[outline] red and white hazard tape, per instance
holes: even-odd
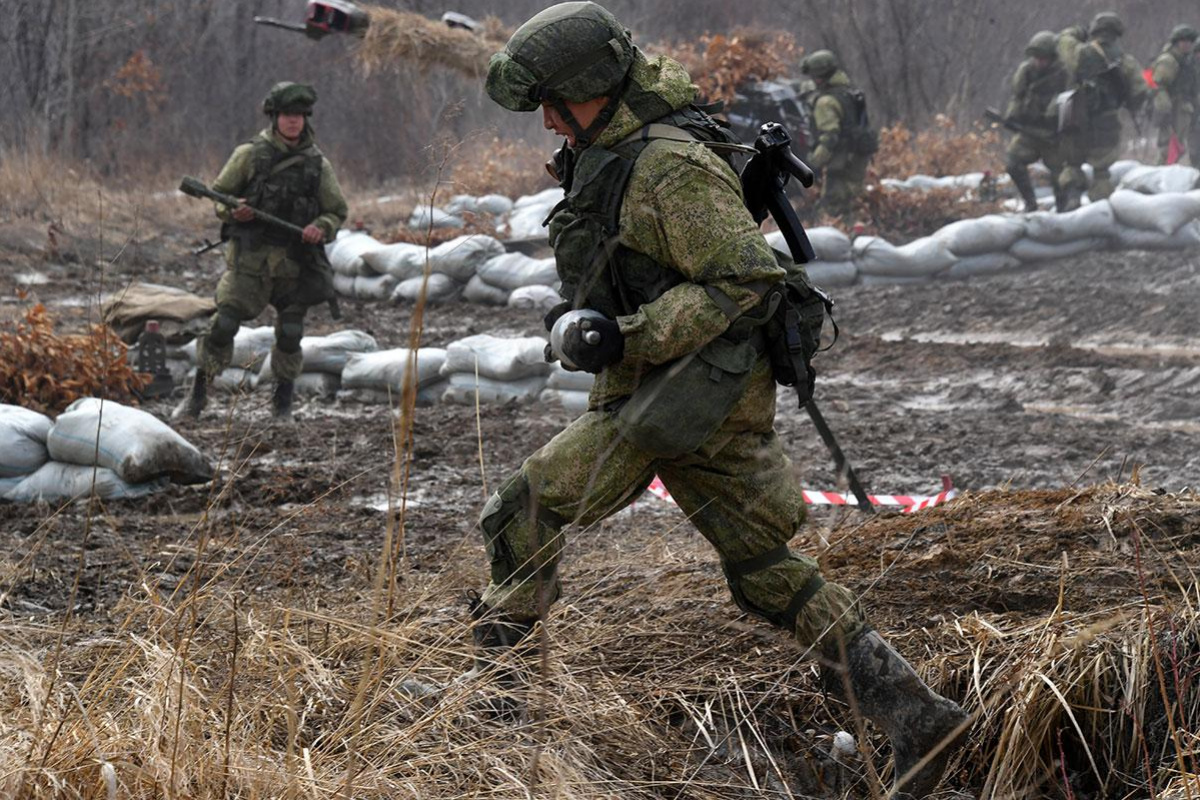
[[[902,513],[912,513],[944,503],[957,496],[958,490],[952,487],[947,477],[943,479],[944,490],[936,495],[924,496],[867,495],[873,505],[895,507],[899,507]],[[850,493],[826,492],[804,490],[803,495],[806,502],[813,505],[857,505],[857,499]],[[655,476],[648,489],[651,494],[667,502],[675,503],[671,495],[659,477]]]

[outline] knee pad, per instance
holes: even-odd
[[[276,345],[282,353],[295,353],[301,351],[301,341],[304,329],[303,316],[289,314],[285,314],[280,316],[276,332]]]
[[[798,590],[785,594],[758,591],[747,578],[751,575],[777,569],[788,570],[798,565],[784,565],[789,561],[796,561],[786,544],[782,544],[760,555],[740,562],[723,564],[722,568],[735,603],[744,611],[764,619],[776,626],[789,630],[794,628],[797,617],[809,601],[821,590],[825,583],[814,563],[811,576]]]
[[[232,343],[240,327],[240,318],[232,309],[223,306],[218,309],[208,336],[208,341],[213,345],[219,347],[226,347]]]

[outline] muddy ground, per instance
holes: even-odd
[[[934,494],[947,474],[960,489],[1056,489],[1137,478],[1146,486],[1174,492],[1200,484],[1200,317],[1200,253],[1096,253],[1016,274],[958,282],[835,289],[840,340],[820,358],[819,401],[864,483],[874,493]],[[220,480],[206,487],[174,487],[147,500],[113,502],[91,515],[83,503],[63,509],[0,505],[0,603],[6,613],[33,623],[55,623],[71,603],[79,638],[119,626],[123,600],[151,578],[169,593],[193,567],[199,531],[220,530],[204,559],[238,567],[264,601],[336,608],[339,599],[367,595],[389,517],[386,509],[395,460],[393,416],[385,407],[302,402],[293,425],[272,424],[261,392],[235,406],[219,394],[204,419],[177,423],[180,432],[221,463]],[[567,411],[541,406],[464,406],[442,405],[417,410],[402,548],[413,571],[435,573],[453,564],[464,590],[486,578],[473,524],[486,496],[524,457],[571,421]],[[98,293],[136,279],[211,293],[220,271],[220,257],[188,255],[195,238],[188,230],[153,236],[117,254],[120,245],[80,239],[65,245],[66,258],[45,259],[44,232],[35,226],[0,225],[0,322],[34,300],[46,303],[69,329],[95,318]],[[625,515],[572,545],[584,560],[595,548],[637,551],[657,536],[695,546],[696,538],[672,508],[648,496]],[[479,332],[543,334],[536,314],[453,302],[427,309],[421,342],[434,347]],[[372,333],[383,347],[403,346],[410,338],[410,308],[345,301],[340,323],[321,308],[310,315],[310,333],[357,327]],[[777,426],[809,489],[834,489],[830,458],[803,412],[782,392]],[[894,591],[881,615],[904,628],[940,619],[947,609],[910,609],[958,588],[958,569],[930,570],[938,585],[918,598]],[[952,612],[1007,611],[1008,592],[983,588],[961,597]],[[719,573],[711,562],[700,569],[723,616],[739,613],[721,594]],[[237,564],[239,547],[266,543],[251,564]],[[1053,592],[1020,610],[1049,613]],[[816,511],[814,529],[841,524],[827,511]],[[166,418],[174,401],[159,400],[146,408]],[[849,568],[845,559],[832,558],[830,568]],[[102,286],[95,263],[106,262]]]

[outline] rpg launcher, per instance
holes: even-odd
[[[193,177],[185,176],[179,187],[180,192],[195,198],[212,200],[233,209],[245,204],[238,198],[212,189],[201,181]],[[303,228],[273,215],[251,208],[255,216],[253,220],[291,233],[300,238],[303,234]],[[328,269],[328,265],[323,244],[303,245],[309,248],[315,260]],[[341,318],[340,306],[335,294],[327,301],[332,318],[336,320]]]
[[[815,172],[792,152],[790,135],[781,123],[771,122],[762,125],[754,146],[756,153],[748,160],[740,176],[746,205],[756,222],[761,223],[769,214],[779,227],[796,263],[803,264],[816,260],[816,254],[785,192],[790,179],[794,178],[805,188],[811,187],[815,180]],[[810,398],[803,404],[819,434],[831,453],[839,480],[843,475],[856,500],[858,510],[868,513],[874,513],[874,506],[815,401]]]
[[[333,33],[346,33],[361,38],[365,36],[370,24],[370,18],[367,12],[348,0],[310,0],[307,5],[304,23],[289,22],[267,17],[253,17],[256,23],[305,34],[310,39],[319,40]]]

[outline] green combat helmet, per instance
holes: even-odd
[[[1169,40],[1171,44],[1181,41],[1188,41],[1195,42],[1200,36],[1200,31],[1189,25],[1185,24],[1175,25],[1171,32]]]
[[[629,33],[610,12],[594,2],[565,2],[548,8],[535,15],[515,31],[503,50],[490,58],[485,90],[493,100],[508,110],[524,112],[536,110],[543,101],[583,102],[612,94],[622,84],[633,62],[635,49]]]
[[[1125,31],[1125,27],[1120,17],[1115,12],[1102,12],[1095,15],[1089,27],[1089,36],[1093,38],[1103,35],[1113,38],[1121,37]]]
[[[275,116],[282,113],[301,114],[310,117],[317,98],[316,90],[311,85],[289,82],[279,82],[272,87],[263,101],[263,113],[269,116]]]
[[[1029,57],[1043,57],[1054,61],[1058,56],[1057,37],[1053,32],[1044,30],[1037,33],[1032,37],[1025,49],[1025,55]]]
[[[836,56],[831,50],[818,50],[806,57],[801,64],[801,72],[815,79],[827,79],[839,70],[839,64]]]

